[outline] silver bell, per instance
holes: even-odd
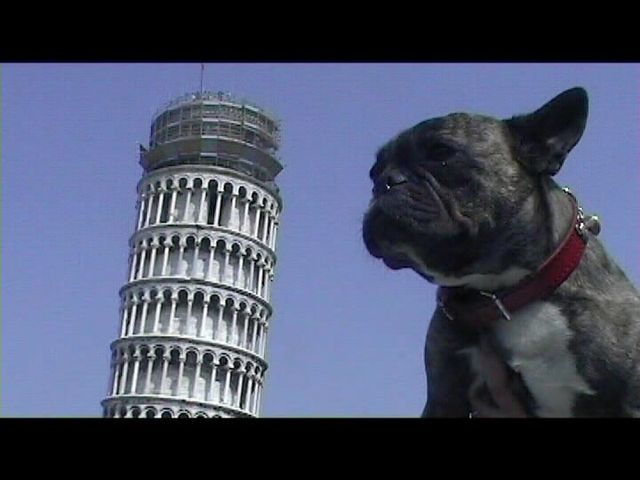
[[[593,235],[597,236],[600,233],[601,229],[601,224],[598,216],[597,215],[593,215],[586,219],[585,222],[585,228],[590,231]]]

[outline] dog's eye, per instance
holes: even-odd
[[[449,145],[444,143],[435,143],[428,148],[427,153],[427,159],[434,161],[440,161],[445,160],[451,157],[457,153],[456,149]]]

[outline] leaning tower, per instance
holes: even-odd
[[[179,97],[161,108],[153,117],[148,148],[140,147],[140,163],[145,171],[137,187],[138,198],[135,230],[129,241],[130,257],[127,283],[120,289],[121,307],[119,336],[111,345],[111,372],[108,395],[102,402],[104,417],[259,417],[266,368],[265,351],[272,310],[270,299],[275,257],[275,248],[282,202],[274,178],[283,169],[276,154],[279,146],[279,122],[261,107],[220,92],[200,92]]]

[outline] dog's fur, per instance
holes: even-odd
[[[393,269],[411,268],[427,280],[439,285],[493,291],[512,286],[544,264],[573,224],[571,201],[551,177],[561,168],[566,157],[582,136],[586,123],[588,107],[587,93],[576,87],[561,94],[531,114],[500,120],[486,116],[458,113],[424,121],[403,132],[380,149],[370,175],[374,185],[374,196],[363,223],[363,237],[369,252]],[[513,313],[511,321],[499,320],[489,332],[469,332],[446,318],[440,308],[436,308],[427,336],[425,355],[429,395],[423,416],[512,416],[640,416],[640,295],[593,234],[589,233],[587,249],[578,269],[550,296]]]

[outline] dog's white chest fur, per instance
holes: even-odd
[[[577,395],[594,393],[577,371],[575,358],[568,348],[572,335],[566,319],[557,307],[547,302],[540,301],[532,304],[512,315],[511,321],[500,320],[494,331],[495,339],[510,355],[508,362],[512,369],[520,373],[527,387],[535,399],[538,406],[537,415],[543,417],[568,417],[572,415],[572,411]],[[474,361],[480,353],[478,348],[469,349],[471,364],[477,376],[475,384],[482,379],[486,379],[495,373],[480,370],[481,362]]]

